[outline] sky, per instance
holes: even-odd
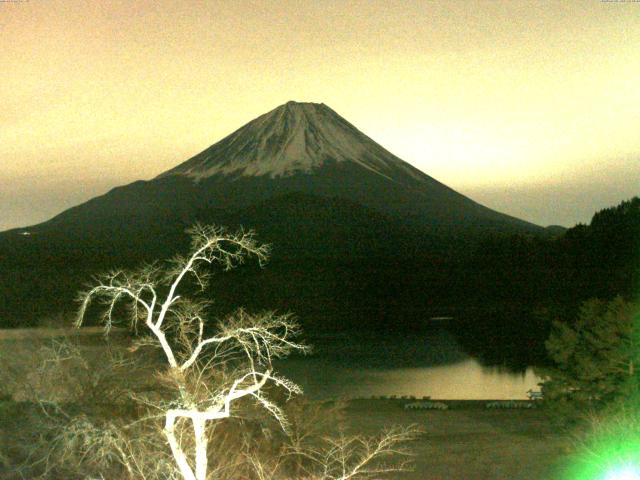
[[[0,9],[0,230],[37,223],[113,188],[140,179],[150,179],[208,147],[247,122],[289,100],[325,103],[391,152],[445,184],[491,208],[542,225],[588,223],[594,212],[640,194],[640,3],[629,1],[569,0],[318,1],[90,0],[1,0]]]

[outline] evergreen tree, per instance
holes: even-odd
[[[591,411],[600,409],[617,401],[623,401],[634,396],[637,390],[640,364],[640,343],[638,339],[638,310],[636,306],[626,301],[621,297],[617,297],[609,302],[593,299],[584,302],[580,309],[576,322],[572,325],[556,321],[546,345],[547,351],[555,366],[542,372],[546,379],[542,386],[545,399],[560,414],[571,417]]]

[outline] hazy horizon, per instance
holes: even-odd
[[[163,1],[32,0],[0,3],[0,31],[5,42],[0,67],[5,73],[0,93],[3,114],[0,120],[0,230],[36,224],[110,189],[140,179],[150,179],[189,158],[261,114],[289,100],[323,102],[391,152],[455,190],[491,208],[540,225],[588,223],[594,212],[640,194],[640,136],[635,132],[640,121],[640,92],[634,83],[640,73],[640,4],[590,1],[401,2],[329,1],[320,3],[291,1],[182,3]]]

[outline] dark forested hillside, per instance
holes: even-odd
[[[638,274],[640,267],[640,198],[636,197],[595,213],[589,225],[579,224],[553,239],[521,235],[493,235],[486,238],[479,246],[474,255],[474,264],[483,276],[475,278],[482,295],[493,299],[532,302],[551,300],[562,302],[578,302],[591,297],[610,298],[616,295],[632,296],[638,292]]]
[[[589,225],[579,224],[561,234],[546,238],[519,234],[515,235],[493,234],[484,238],[473,252],[471,260],[462,268],[468,281],[461,288],[468,288],[466,308],[460,318],[458,330],[467,349],[491,363],[505,363],[517,366],[540,362],[546,355],[544,343],[549,334],[552,320],[572,322],[581,303],[590,298],[611,299],[619,295],[633,301],[640,292],[640,198],[635,198],[595,213]],[[479,343],[478,339],[495,338],[494,346]]]
[[[411,328],[431,315],[452,314],[469,320],[461,328],[477,333],[501,331],[521,340],[523,328],[543,340],[546,329],[538,314],[570,317],[580,302],[591,297],[610,298],[619,294],[630,297],[639,291],[638,272],[640,265],[640,199],[636,198],[596,213],[590,225],[577,225],[558,237],[527,235],[490,234],[482,239],[459,236],[445,238],[405,224],[370,209],[338,199],[292,194],[229,214],[224,212],[202,214],[201,221],[235,226],[242,225],[256,229],[261,240],[273,244],[272,260],[265,270],[247,267],[226,275],[217,275],[211,294],[219,311],[241,305],[253,308],[272,308],[296,312],[309,329],[330,329],[367,326],[382,328]],[[5,269],[0,280],[0,296],[3,312],[17,312],[2,319],[4,325],[26,325],[61,310],[72,310],[74,292],[96,272],[114,267],[112,260],[116,255],[121,266],[133,268],[142,262],[167,257],[187,247],[185,234],[156,224],[156,228],[137,231],[134,223],[125,229],[113,229],[111,236],[76,231],[72,239],[49,232],[27,236],[14,235],[12,241],[3,243]],[[519,349],[527,349],[535,340],[530,334]],[[137,238],[144,237],[146,249],[136,248]],[[26,251],[19,245],[27,241],[33,245]]]
[[[547,236],[544,228],[487,208],[434,179],[386,150],[324,104],[289,102],[257,118],[185,162],[149,180],[132,182],[67,210],[44,223],[0,233],[0,325],[28,325],[63,308],[71,309],[73,293],[97,271],[122,267],[133,268],[144,262],[164,259],[187,249],[185,230],[195,222],[256,230],[261,241],[274,245],[271,270],[279,273],[258,278],[258,273],[233,277],[242,284],[218,290],[218,304],[276,306],[297,311],[309,325],[382,325],[396,327],[411,325],[414,318],[430,315],[422,306],[429,304],[441,309],[468,296],[464,287],[467,277],[458,268],[480,237],[492,231]]]

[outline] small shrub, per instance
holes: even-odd
[[[525,402],[509,400],[507,401],[498,401],[490,402],[485,405],[485,408],[490,409],[528,409],[535,408],[534,402]]]
[[[418,401],[410,403],[404,405],[404,410],[448,410],[448,405],[444,403],[440,402],[428,401]]]

